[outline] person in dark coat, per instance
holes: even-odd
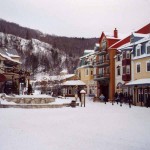
[[[117,101],[118,94],[119,93],[115,92],[114,97],[115,100],[113,101]]]
[[[81,96],[80,89],[78,89],[78,96],[81,103]]]
[[[28,95],[31,95],[32,93],[32,87],[30,83],[28,86]]]
[[[129,106],[131,109],[132,98],[130,94],[128,94],[128,100]]]

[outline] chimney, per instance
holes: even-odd
[[[114,33],[114,37],[117,38],[118,38],[118,31],[115,27]]]

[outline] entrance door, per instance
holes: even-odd
[[[101,85],[101,92],[105,97],[108,102],[109,94],[109,86],[107,85]]]

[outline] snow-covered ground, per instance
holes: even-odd
[[[141,107],[133,106],[130,108],[126,105],[121,106],[116,104],[112,106],[110,102],[106,104],[98,102],[93,102],[87,97],[86,103],[86,107],[78,107],[74,108],[68,107],[59,108],[43,109],[29,109],[7,108],[0,108],[0,150],[150,150],[150,108]],[[56,102],[59,101],[70,101],[75,98],[69,98],[67,99],[57,99]]]

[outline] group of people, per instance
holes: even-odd
[[[132,104],[132,95],[128,94],[127,96],[127,93],[125,93],[123,94],[122,92],[118,93],[116,92],[114,96],[114,102],[117,102],[118,105],[119,101],[121,103],[125,102],[126,103]],[[106,97],[102,94],[101,93],[100,97],[99,97],[101,101],[106,102]]]
[[[133,99],[132,95],[125,93],[124,94],[121,92],[117,93],[117,91],[114,95],[114,102],[115,100],[118,104],[118,102],[123,103],[124,102],[125,103],[129,103],[129,105],[132,104],[133,100]]]

